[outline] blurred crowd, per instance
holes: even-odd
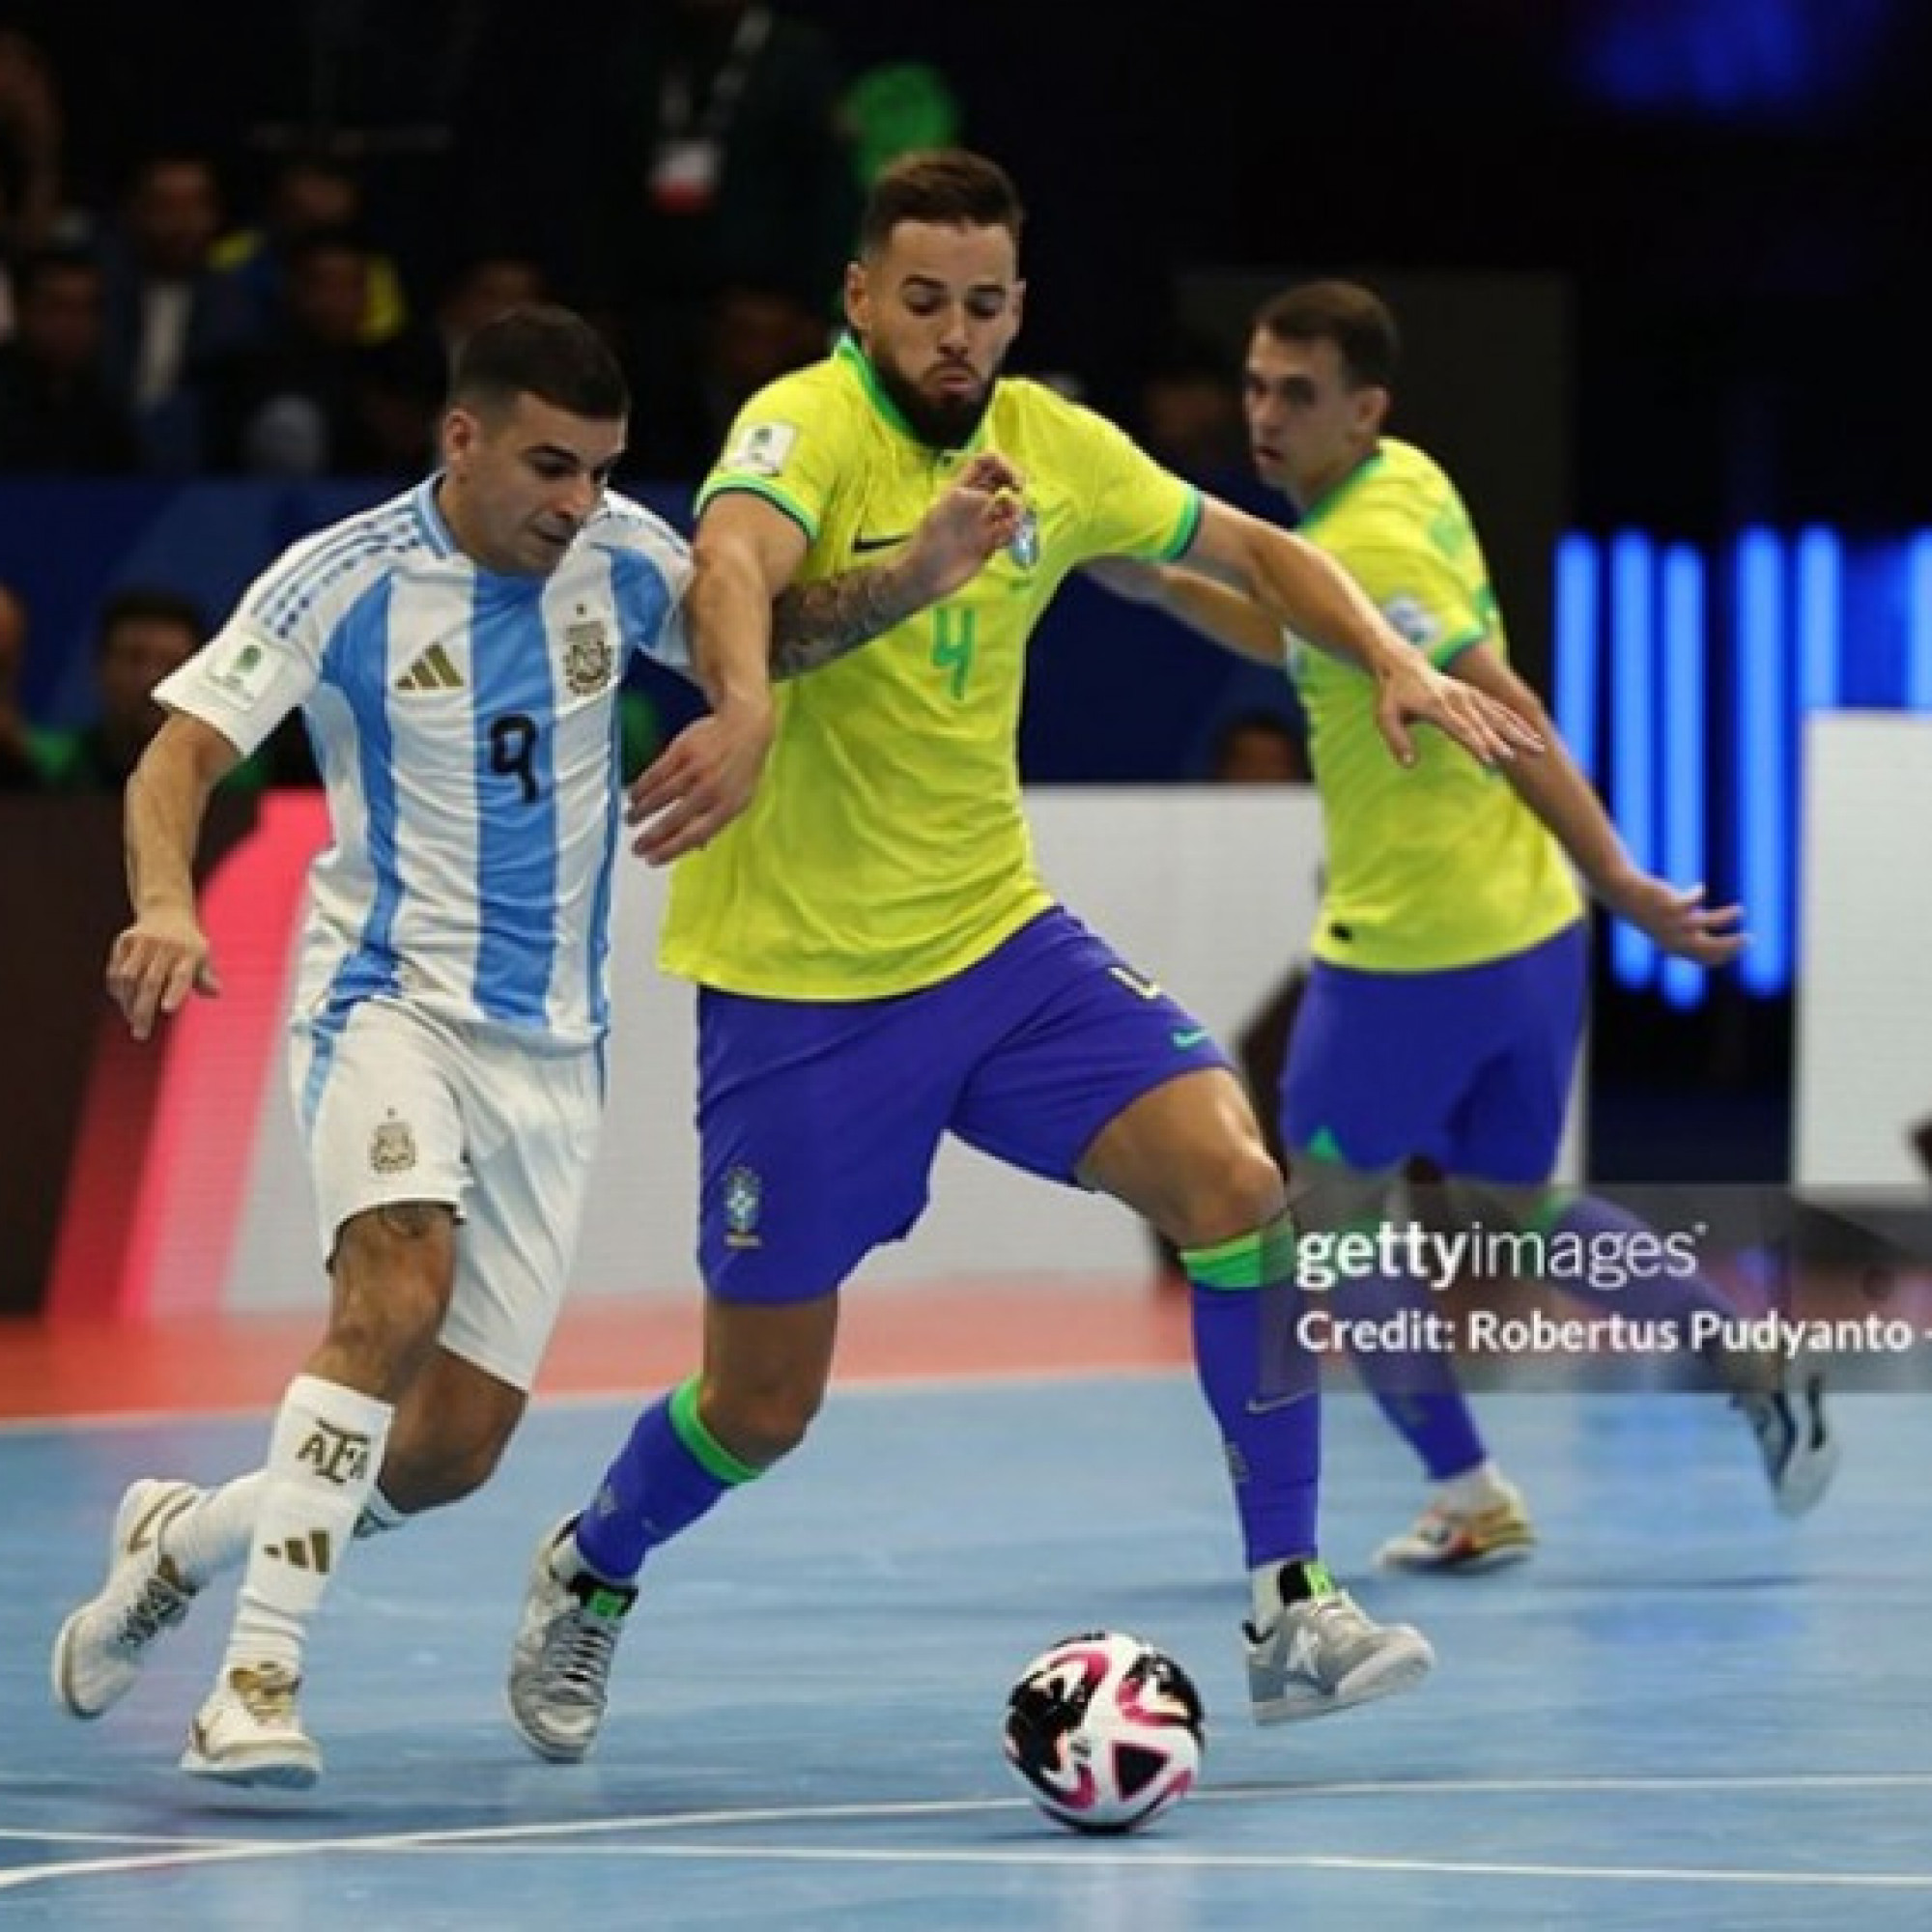
[[[708,466],[741,402],[769,380],[823,353],[836,324],[838,282],[865,181],[897,151],[958,137],[959,109],[940,73],[914,62],[850,71],[820,26],[757,0],[676,0],[611,8],[570,40],[571,88],[547,90],[545,66],[564,43],[524,9],[437,0],[407,9],[309,0],[245,25],[247,84],[221,106],[229,139],[177,89],[166,113],[125,115],[153,135],[101,132],[130,85],[144,104],[170,92],[162,78],[141,96],[139,15],[102,17],[124,59],[104,65],[69,12],[25,23],[0,14],[0,477],[414,477],[431,468],[450,352],[477,325],[519,301],[563,299],[592,317],[623,357],[637,400],[624,478],[695,478]],[[22,709],[22,667],[34,624],[18,591],[0,585],[0,791],[118,789],[160,718],[148,694],[210,634],[205,613],[165,584],[104,587],[93,627],[91,719],[82,729],[47,729]],[[317,781],[305,734],[293,723],[230,781],[243,787]],[[639,769],[664,735],[656,705],[642,689],[626,705],[626,766]],[[197,17],[210,36],[231,34],[238,19],[217,6]],[[276,92],[299,70],[298,99]],[[92,143],[71,135],[91,116]]]
[[[675,477],[702,470],[739,401],[765,381],[821,353],[834,318],[838,275],[866,174],[902,146],[952,136],[957,113],[940,75],[910,66],[848,74],[819,27],[753,0],[668,0],[612,12],[580,112],[599,128],[596,141],[557,142],[546,126],[560,110],[530,91],[520,128],[501,83],[524,50],[489,8],[426,7],[439,35],[416,53],[423,68],[491,74],[492,87],[425,89],[406,118],[355,97],[295,128],[263,123],[241,148],[175,138],[118,158],[106,182],[99,159],[70,165],[71,76],[28,31],[0,24],[0,473],[299,476],[412,474],[429,463],[449,348],[481,319],[513,302],[551,296],[592,313],[625,357],[639,400],[635,473]],[[330,6],[290,12],[404,60],[411,43],[391,10]]]
[[[708,467],[745,398],[825,350],[838,326],[840,281],[865,184],[898,152],[972,137],[947,75],[924,61],[848,62],[825,23],[767,0],[655,0],[614,5],[560,40],[521,7],[443,0],[405,8],[356,0],[300,0],[251,25],[243,89],[202,113],[173,70],[143,92],[141,14],[108,8],[99,23],[122,55],[109,67],[65,11],[0,20],[0,477],[412,478],[431,469],[450,351],[482,321],[523,300],[562,299],[590,316],[620,354],[635,392],[632,437],[618,481],[696,479]],[[83,732],[37,727],[21,713],[19,669],[33,621],[17,591],[0,587],[0,789],[117,787],[159,720],[146,693],[209,634],[203,613],[164,584],[105,588],[92,628],[95,719]],[[1211,346],[1179,339],[1148,371],[1135,428],[1155,454],[1192,475],[1222,479],[1245,466],[1234,375]],[[236,776],[239,784],[314,781],[306,741],[295,726]],[[627,763],[645,760],[663,732],[644,693],[633,704]],[[208,33],[232,35],[239,17],[217,5],[197,17]]]

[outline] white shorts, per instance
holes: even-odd
[[[308,1150],[326,1266],[348,1219],[387,1203],[423,1202],[449,1205],[459,1215],[455,1281],[440,1340],[444,1348],[519,1389],[530,1389],[557,1317],[576,1244],[604,1110],[599,1051],[537,1052],[497,1036],[453,1025],[394,1001],[376,999],[356,1004],[342,1027],[295,1023],[289,1068],[298,1121]]]

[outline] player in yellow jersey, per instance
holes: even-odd
[[[875,183],[845,289],[851,333],[825,361],[782,379],[750,401],[700,497],[690,618],[700,639],[734,639],[748,676],[760,675],[775,606],[838,598],[850,621],[809,629],[869,643],[779,693],[767,765],[744,814],[726,822],[747,764],[737,728],[672,749],[633,793],[650,857],[677,856],[662,955],[700,986],[701,1258],[707,1290],[704,1369],[644,1412],[584,1510],[545,1537],[533,1567],[508,1687],[517,1726],[540,1755],[582,1758],[601,1722],[614,1640],[646,1555],[800,1443],[831,1374],[839,1286],[874,1245],[906,1236],[923,1211],[933,1155],[945,1132],[1044,1178],[1112,1192],[1174,1240],[1194,1283],[1198,1368],[1233,1466],[1255,1603],[1247,1651],[1254,1709],[1262,1721],[1317,1715],[1408,1687],[1434,1661],[1418,1633],[1375,1624],[1330,1582],[1316,1554],[1317,1365],[1286,1340],[1287,1229],[1284,1183],[1225,1057],[1189,1014],[1057,905],[1033,865],[1014,752],[1025,653],[1034,626],[1068,571],[1094,556],[1194,557],[1242,576],[1300,629],[1374,672],[1380,730],[1407,753],[1406,717],[1436,722],[1483,757],[1537,742],[1502,706],[1439,675],[1310,546],[1198,494],[1093,412],[999,370],[1020,323],[1019,202],[1004,172],[980,156],[952,151],[902,158]],[[960,591],[930,608],[891,560],[952,474],[984,452],[1012,465],[1024,496],[1011,542]],[[828,582],[877,557],[877,576]]]
[[[1309,720],[1312,762],[1323,808],[1327,868],[1309,986],[1295,1022],[1280,1096],[1295,1222],[1304,1234],[1361,1230],[1385,1218],[1403,1167],[1419,1156],[1443,1170],[1457,1220],[1584,1238],[1598,1254],[1630,1254],[1633,1271],[1599,1290],[1606,1303],[1658,1335],[1684,1333],[1691,1308],[1724,1309],[1719,1291],[1699,1276],[1642,1279],[1635,1266],[1657,1237],[1615,1204],[1550,1188],[1582,1022],[1589,954],[1577,873],[1597,899],[1671,952],[1715,967],[1741,951],[1740,912],[1642,871],[1509,659],[1506,636],[1473,524],[1448,476],[1424,451],[1384,434],[1399,353],[1395,320],[1372,290],[1332,280],[1290,289],[1261,309],[1248,343],[1243,394],[1257,469],[1297,504],[1300,533],[1342,562],[1422,658],[1539,722],[1549,752],[1493,773],[1425,742],[1411,772],[1389,770],[1361,674],[1287,636],[1272,611],[1188,572],[1106,576],[1115,588],[1147,594],[1230,647],[1289,668]],[[1445,1351],[1358,1352],[1360,1374],[1421,1458],[1435,1488],[1418,1523],[1381,1548],[1384,1564],[1417,1570],[1482,1569],[1526,1556],[1534,1539],[1523,1498],[1489,1457]],[[1713,1366],[1750,1422],[1778,1508],[1793,1515],[1816,1502],[1836,1463],[1815,1373],[1782,1376],[1764,1360],[1719,1359]],[[1429,1299],[1421,1282],[1377,1274],[1337,1294],[1338,1309],[1359,1318],[1402,1316],[1412,1334]]]

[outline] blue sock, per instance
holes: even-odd
[[[696,1410],[697,1378],[692,1378],[641,1413],[625,1445],[607,1471],[594,1499],[576,1523],[575,1540],[584,1564],[607,1582],[628,1582],[640,1569],[648,1553],[706,1514],[725,1493],[754,1479],[761,1471],[732,1456],[704,1426]]]
[[[1192,1285],[1193,1328],[1198,1378],[1221,1433],[1234,1486],[1248,1568],[1316,1555],[1320,1470],[1320,1362],[1297,1341],[1293,1321],[1298,1298],[1292,1277],[1293,1234],[1285,1214],[1267,1228],[1208,1248],[1182,1252],[1180,1259]]]
[[[1712,1281],[1701,1275],[1626,1274],[1620,1271],[1614,1281],[1581,1279],[1567,1273],[1555,1286],[1576,1298],[1617,1310],[1637,1321],[1685,1320],[1692,1310],[1707,1310],[1726,1318],[1736,1313],[1734,1305]],[[1654,1250],[1658,1236],[1649,1223],[1603,1197],[1579,1195],[1552,1200],[1553,1217],[1547,1213],[1542,1224],[1546,1236],[1569,1235],[1579,1238],[1592,1254],[1627,1249],[1634,1237],[1647,1237]]]
[[[1449,1348],[1394,1350],[1353,1350],[1350,1356],[1361,1381],[1422,1462],[1430,1480],[1441,1482],[1474,1469],[1487,1459],[1487,1450],[1468,1402],[1460,1384]],[[1350,1278],[1330,1291],[1337,1314],[1352,1321],[1405,1320],[1407,1333],[1420,1334],[1426,1317],[1439,1311],[1439,1299],[1416,1279],[1377,1274]]]

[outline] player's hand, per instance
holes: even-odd
[[[1412,721],[1435,725],[1487,767],[1516,757],[1520,752],[1540,753],[1546,744],[1535,724],[1496,699],[1467,684],[1439,672],[1416,652],[1405,648],[1378,678],[1377,726],[1401,763],[1413,764],[1416,755],[1408,724]]]
[[[1024,478],[1012,463],[988,450],[973,457],[924,516],[913,533],[901,563],[913,573],[928,603],[937,603],[963,587],[994,554],[1013,541],[1025,518]]]
[[[1710,906],[1703,883],[1682,890],[1651,874],[1634,871],[1598,887],[1598,895],[1611,911],[1645,933],[1662,951],[1707,967],[1720,966],[1739,956],[1749,941],[1744,928],[1742,905]]]
[[[112,945],[106,975],[106,990],[124,1014],[136,1040],[149,1039],[157,1019],[175,1014],[192,992],[214,997],[221,991],[208,940],[189,910],[146,914],[121,932]]]
[[[626,822],[643,828],[631,849],[657,867],[700,847],[746,809],[753,794],[775,733],[776,718],[768,697],[761,705],[744,701],[716,711],[685,727],[627,791]]]

